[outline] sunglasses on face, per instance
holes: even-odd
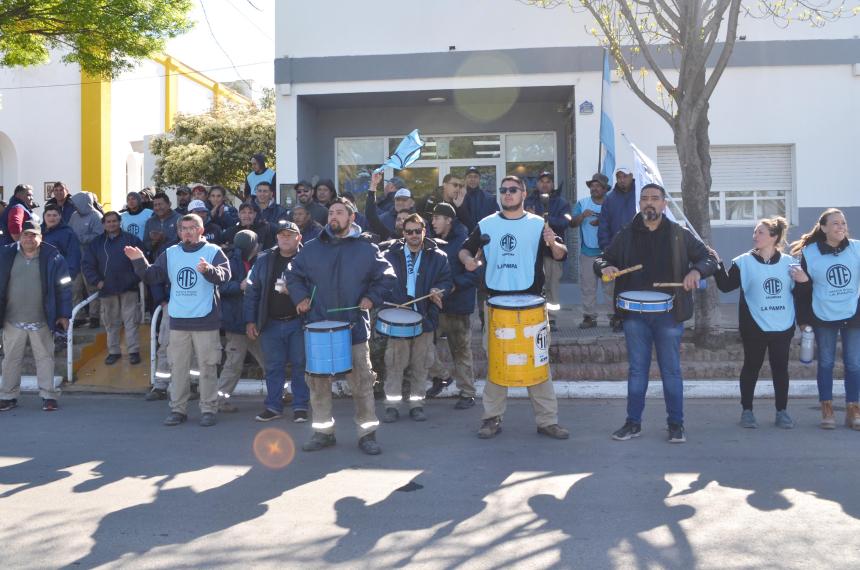
[[[421,229],[404,229],[403,231],[405,235],[419,235],[421,234],[423,230]]]
[[[501,187],[500,186],[499,191],[501,194],[505,194],[509,193],[513,194],[517,193],[520,189],[519,187]]]

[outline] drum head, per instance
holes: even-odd
[[[421,314],[412,310],[400,308],[388,308],[380,311],[377,317],[387,322],[393,324],[412,325],[417,324],[423,321],[423,318]]]
[[[618,297],[629,301],[657,303],[667,302],[673,299],[673,295],[657,291],[626,291],[618,294]]]
[[[527,309],[541,306],[545,304],[545,298],[535,295],[500,295],[488,299],[488,304],[494,307],[510,309]]]
[[[349,327],[351,323],[340,321],[335,321],[327,320],[307,324],[305,328],[308,330],[317,331],[327,331],[338,330]]]

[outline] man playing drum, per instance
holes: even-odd
[[[371,456],[382,452],[375,438],[375,431],[379,423],[374,410],[373,382],[374,378],[369,361],[368,342],[369,324],[368,311],[374,306],[382,304],[395,282],[395,275],[389,263],[381,256],[377,247],[362,237],[359,226],[354,223],[355,207],[345,199],[337,198],[331,204],[328,211],[328,224],[318,238],[308,243],[294,258],[285,276],[291,298],[300,300],[295,307],[299,314],[307,314],[308,322],[313,323],[338,318],[351,323],[351,368],[346,374],[356,408],[355,420],[360,438],[358,444],[361,450]],[[308,375],[307,380],[311,396],[313,437],[302,446],[305,451],[316,451],[335,444],[335,421],[332,414],[331,377]],[[333,313],[329,310],[344,308],[350,309]]]
[[[691,291],[697,287],[700,280],[715,274],[717,263],[704,244],[688,230],[663,215],[667,204],[665,190],[657,184],[648,184],[642,188],[639,203],[640,212],[615,237],[607,249],[594,262],[595,273],[611,277],[623,269],[641,264],[643,269],[618,276],[615,287],[618,306],[623,309],[623,327],[629,360],[627,414],[626,423],[611,436],[621,442],[641,435],[641,422],[649,376],[652,348],[655,347],[662,380],[668,419],[669,442],[680,443],[686,441],[683,420],[683,383],[680,364],[680,345],[684,322],[693,316],[693,299]],[[655,287],[657,283],[679,285],[675,287]]]
[[[434,361],[429,351],[435,350],[433,339],[435,330],[438,324],[443,295],[450,293],[452,286],[451,273],[446,254],[430,239],[426,239],[426,222],[417,214],[412,214],[405,219],[403,231],[404,238],[395,242],[384,255],[394,269],[397,279],[390,298],[394,303],[402,304],[429,296],[403,308],[385,309],[378,314],[377,329],[389,336],[385,356],[386,376],[385,380],[386,406],[383,422],[393,423],[399,418],[398,403],[403,400],[403,374],[411,366],[412,378],[410,383],[409,414],[414,421],[426,421],[423,406],[428,365]],[[405,328],[403,334],[397,334],[393,331],[385,332],[385,322],[414,323],[421,326]]]
[[[547,226],[541,217],[525,212],[523,207],[526,194],[525,185],[519,177],[510,175],[503,178],[499,190],[502,210],[481,219],[459,253],[460,260],[468,271],[476,271],[483,263],[478,257],[479,249],[486,260],[484,283],[491,301],[493,296],[527,295],[534,296],[541,295],[544,284],[543,259],[548,248],[554,260],[565,260],[567,250],[561,239]],[[547,380],[527,387],[536,417],[538,433],[557,439],[568,439],[569,431],[558,424],[558,407],[553,385],[547,374]],[[506,408],[507,385],[499,385],[487,379],[483,395],[484,414],[478,436],[483,439],[491,438],[501,431],[502,417]],[[544,323],[544,350],[548,340]],[[492,326],[488,326],[488,335],[496,334]],[[545,364],[548,370],[548,358]]]

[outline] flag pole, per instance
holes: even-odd
[[[599,129],[598,138],[598,165],[597,172],[602,172],[602,154],[601,150],[602,144],[601,133]],[[601,107],[600,109],[601,115],[600,119],[602,123],[602,119],[604,100],[604,79],[602,76],[601,81],[601,96],[600,103]],[[607,56],[607,51],[605,47],[601,63],[601,75],[603,76],[605,69],[605,59]]]

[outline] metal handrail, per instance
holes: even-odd
[[[141,323],[145,322],[146,307],[145,288],[143,281],[139,281],[139,300],[141,312]]]
[[[95,292],[87,298],[74,307],[72,311],[67,332],[66,348],[67,352],[67,374],[66,378],[69,383],[74,383],[73,364],[73,354],[74,326],[75,318],[78,312],[86,306],[98,298],[99,294]]]
[[[155,385],[156,372],[157,366],[157,336],[159,327],[156,326],[159,317],[163,309],[162,305],[158,303],[152,314],[150,325],[150,381],[151,385]]]

